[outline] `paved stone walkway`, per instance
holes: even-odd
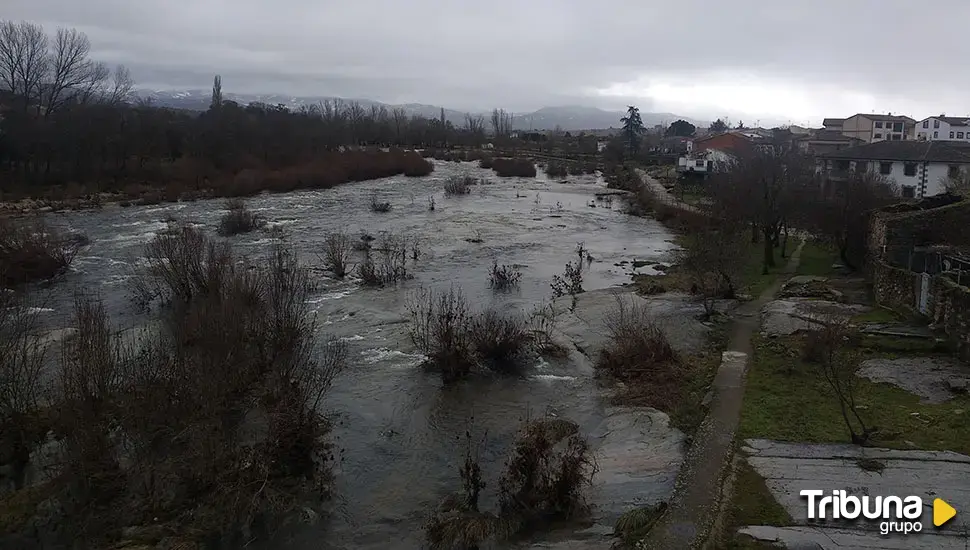
[[[637,172],[640,177],[642,182],[647,185],[653,194],[662,202],[690,212],[701,213],[703,212],[695,206],[683,202],[679,200],[668,191],[660,182],[649,175],[642,169],[637,168]]]
[[[767,302],[771,301],[781,288],[784,277],[780,278],[756,299],[739,307],[732,322],[728,350],[722,354],[722,361],[713,383],[713,399],[706,417],[698,429],[677,478],[674,495],[669,505],[668,511],[643,542],[645,548],[661,550],[699,548],[707,541],[716,515],[724,474],[729,466],[729,456],[738,424],[744,390],[744,376],[751,350],[751,338],[759,326],[760,311]],[[791,274],[797,270],[804,241],[802,241],[791,256],[783,272]]]

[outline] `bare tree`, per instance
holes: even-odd
[[[745,257],[745,244],[743,234],[743,227],[728,220],[722,220],[716,226],[713,221],[710,226],[698,232],[688,235],[683,248],[680,252],[678,264],[682,266],[689,276],[693,287],[702,298],[705,309],[705,314],[709,317],[715,313],[715,303],[718,298],[734,298]]]
[[[405,140],[403,134],[408,122],[408,117],[406,111],[402,108],[394,108],[391,113],[391,116],[393,124],[395,137],[397,143],[401,143]]]
[[[814,209],[815,229],[831,241],[839,250],[840,257],[845,266],[855,270],[861,268],[866,258],[866,241],[868,230],[869,213],[873,210],[891,203],[897,200],[897,187],[894,181],[872,171],[854,174],[845,181],[836,183],[832,196],[822,198]],[[809,203],[802,206],[808,209]]]
[[[847,320],[832,319],[821,319],[822,327],[819,331],[811,333],[807,336],[806,347],[807,355],[818,364],[818,374],[828,385],[839,402],[840,411],[853,443],[864,445],[876,430],[867,424],[860,413],[856,400],[856,394],[859,378],[856,373],[856,363],[847,351],[847,347],[854,337]]]
[[[953,174],[948,175],[948,177],[942,179],[941,183],[947,192],[964,197],[970,197],[970,171],[964,168]]]
[[[32,104],[40,108],[41,90],[47,73],[50,60],[48,54],[49,39],[40,25],[24,21],[18,23],[7,21],[0,24],[0,75],[5,88],[21,99],[24,113]]]
[[[512,117],[511,113],[507,113],[504,109],[493,109],[491,116],[491,123],[495,137],[506,137],[510,135],[512,131]]]

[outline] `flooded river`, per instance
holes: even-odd
[[[352,351],[352,363],[337,380],[326,404],[335,418],[334,436],[339,458],[333,515],[305,531],[288,548],[419,548],[424,520],[442,496],[458,488],[457,464],[461,457],[460,437],[470,428],[477,435],[488,433],[483,458],[492,490],[511,436],[523,418],[550,413],[575,420],[587,431],[601,425],[607,410],[587,367],[568,361],[536,364],[523,378],[478,378],[444,388],[437,376],[418,367],[421,359],[407,339],[404,307],[408,293],[421,286],[441,288],[458,285],[474,308],[489,306],[526,312],[551,298],[550,282],[575,255],[576,243],[583,242],[594,259],[585,274],[584,287],[591,291],[630,282],[630,268],[615,265],[621,261],[660,260],[671,247],[671,236],[657,221],[624,215],[622,201],[595,201],[594,194],[606,190],[603,181],[592,176],[570,177],[567,183],[538,178],[499,178],[475,165],[437,162],[434,174],[424,178],[397,177],[340,186],[335,189],[259,196],[247,200],[250,207],[284,230],[304,262],[320,267],[324,236],[332,231],[376,235],[385,230],[419,238],[423,252],[412,280],[398,288],[378,290],[358,288],[353,282],[328,279],[320,268],[319,291],[311,300],[321,332],[346,339]],[[134,326],[148,321],[129,304],[126,280],[148,241],[173,217],[214,231],[223,212],[222,200],[194,202],[49,215],[50,223],[86,233],[92,242],[79,253],[69,274],[52,286],[43,316],[52,327],[69,325],[72,295],[77,290],[100,293],[116,327]],[[498,295],[488,288],[487,273],[493,261],[522,266],[520,290]],[[476,186],[468,196],[444,197],[441,187],[446,176],[461,173],[490,178],[494,184]],[[238,252],[259,254],[273,241],[265,230],[230,238]],[[393,205],[389,213],[372,213],[368,205],[375,194]],[[428,203],[432,194],[437,208],[429,212]]]

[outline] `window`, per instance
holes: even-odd
[[[695,166],[698,167],[704,167],[705,165],[705,160],[703,159],[699,159],[695,161]]]
[[[917,168],[917,163],[904,163],[904,175],[912,177],[912,176],[916,176]]]
[[[855,171],[858,173],[864,173],[868,171],[868,162],[866,161],[855,161]]]
[[[940,121],[938,120],[934,120],[934,125],[932,126],[936,129],[940,127]]]
[[[934,139],[938,138],[939,134],[938,130],[933,132],[933,137]]]
[[[880,139],[882,138],[882,134],[880,133],[875,133],[874,135],[874,139]]]
[[[897,122],[893,124],[892,128],[894,132],[902,132],[904,128],[904,123],[900,122]],[[889,126],[887,122],[887,129],[888,127]]]
[[[892,164],[894,163],[888,162],[881,162],[880,165],[880,174],[887,175],[891,174],[892,170]]]
[[[957,132],[957,139],[963,139],[964,137],[964,132]]]
[[[875,121],[875,128],[883,128],[883,124],[881,121],[877,121],[876,123]]]
[[[902,186],[902,197],[907,198],[915,198],[915,186]]]
[[[929,122],[928,120],[924,120],[922,123],[922,127],[925,129],[926,128],[928,128],[928,124]]]
[[[957,165],[950,165],[948,168],[948,177],[952,179],[959,177],[961,172],[961,166]]]

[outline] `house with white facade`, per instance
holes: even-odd
[[[827,184],[833,189],[856,173],[873,171],[899,184],[901,196],[905,198],[923,198],[943,193],[948,178],[957,176],[961,171],[970,170],[970,142],[933,140],[915,141],[881,141],[817,155],[817,168],[825,177]]]
[[[970,141],[970,117],[949,117],[942,115],[934,117],[929,117],[917,123],[916,128],[916,140],[953,140]]]
[[[860,139],[868,143],[873,143],[879,141],[901,141],[915,139],[915,131],[916,121],[910,117],[888,114],[864,114],[860,113],[844,119],[841,126],[841,131],[843,135]]]

